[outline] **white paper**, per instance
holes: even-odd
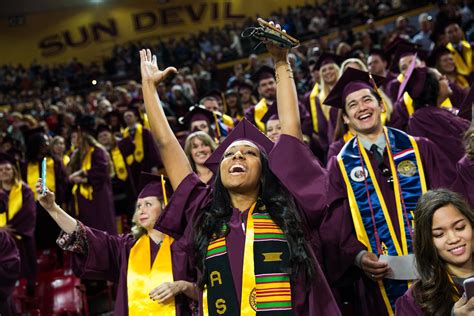
[[[379,257],[379,261],[386,262],[388,263],[391,269],[391,273],[386,277],[387,279],[402,280],[413,280],[420,279],[416,267],[415,260],[415,256],[416,255],[412,254],[404,256],[394,256],[382,255]]]

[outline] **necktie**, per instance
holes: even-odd
[[[377,163],[379,167],[382,163],[383,165],[383,158],[382,156],[378,150],[378,148],[376,144],[373,144],[370,149],[370,151],[372,154],[374,158],[377,162]]]

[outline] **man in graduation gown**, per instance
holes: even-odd
[[[12,236],[6,231],[0,228],[0,315],[5,316],[13,315],[11,305],[11,296],[13,292],[15,284],[18,278],[20,271],[20,258],[18,250]],[[4,211],[6,206],[5,199],[2,199],[0,207]],[[0,194],[5,196],[5,192],[1,192]]]
[[[260,97],[261,98],[257,104],[245,111],[245,118],[251,122],[263,132],[265,131],[265,125],[261,120],[271,105],[276,104],[276,83],[274,71],[271,67],[265,65],[260,67],[253,77],[253,81],[257,84],[257,90]],[[310,138],[312,133],[311,118],[308,112],[301,103],[299,104],[300,116],[302,123],[302,127],[303,134]]]
[[[343,109],[343,119],[358,135],[346,143],[337,157],[333,157],[328,163],[329,180],[327,198],[328,209],[319,231],[322,242],[326,274],[333,287],[355,287],[357,291],[357,315],[393,315],[395,300],[407,290],[408,282],[385,279],[390,269],[386,263],[378,262],[378,255],[402,256],[412,254],[412,216],[418,197],[428,189],[446,185],[452,181],[451,173],[445,174],[447,159],[432,142],[423,138],[414,138],[400,131],[382,127],[380,115],[382,110],[368,73],[353,69],[347,69],[325,101],[326,104]]]
[[[466,41],[462,30],[458,23],[454,21],[445,26],[445,34],[449,42],[446,47],[451,53],[453,57],[456,68],[458,73],[467,77],[472,80],[474,69],[474,57],[473,53],[472,44]]]
[[[139,113],[137,108],[133,107],[129,107],[123,114],[126,127],[123,133],[123,139],[119,141],[118,145],[125,159],[131,179],[132,186],[135,196],[138,194],[137,189],[139,178],[141,172],[157,172],[163,167],[162,164],[161,159],[154,143],[153,139],[149,130],[139,123]]]

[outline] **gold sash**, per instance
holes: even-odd
[[[67,155],[63,155],[63,162],[64,166],[67,166],[68,165],[70,161],[70,157]]]
[[[84,183],[82,184],[74,184],[72,191],[75,201],[75,203],[76,217],[79,213],[79,208],[76,194],[78,189],[79,189],[79,193],[86,199],[88,200],[92,200],[93,196],[93,188],[90,184]],[[88,151],[83,160],[82,165],[82,170],[87,171],[91,169],[92,152],[93,153],[95,149],[95,148],[91,146]]]
[[[252,297],[251,294],[256,288],[255,274],[254,261],[254,220],[252,215],[256,205],[256,201],[251,207],[248,214],[245,235],[244,261],[242,275],[242,283],[241,306],[241,315],[256,315],[256,311],[252,307],[248,298]]]
[[[174,282],[172,267],[171,246],[173,239],[166,234],[152,266],[151,264],[150,239],[148,235],[143,235],[135,244],[131,249],[128,262],[127,277],[128,311],[130,316],[155,315],[173,316],[176,315],[176,310],[174,297],[165,304],[161,304],[150,299],[149,294],[156,286],[164,282]]]
[[[406,106],[407,111],[410,117],[413,115],[414,111],[413,100],[410,95],[406,92],[404,92],[403,95],[403,99]],[[447,98],[442,102],[441,107],[448,109],[452,109],[454,107],[453,106],[449,98]],[[397,78],[397,80],[401,83],[403,82],[404,78],[403,74],[399,74]]]
[[[22,192],[22,184],[20,181],[18,184],[13,186],[9,194],[8,207],[8,212],[4,213],[0,214],[0,227],[6,226],[9,221],[21,210],[22,206],[23,199]],[[8,217],[7,219],[7,214],[8,213]]]
[[[313,129],[315,133],[318,133],[318,123],[316,103],[316,98],[318,97],[319,91],[319,84],[315,83],[309,98],[310,103],[311,117],[312,117]]]
[[[111,151],[111,157],[113,162],[114,168],[118,178],[123,181],[127,180],[128,174],[126,167],[125,162],[125,161],[117,145]]]
[[[231,116],[230,118],[230,116],[226,114],[222,114],[222,120],[223,124],[231,128],[235,127],[234,126],[234,122],[232,118]]]
[[[452,56],[458,73],[462,75],[469,76],[472,71],[472,50],[471,46],[466,40],[461,41],[462,49],[463,56],[461,56],[451,43],[447,44],[446,48],[451,51]]]
[[[27,182],[30,188],[36,188],[36,183],[40,177],[40,167],[38,162],[29,162],[27,165]],[[46,162],[46,169],[47,187],[50,191],[55,192],[55,180],[54,159],[51,157],[47,157]],[[36,190],[33,190],[35,202],[38,198]]]
[[[261,131],[265,133],[265,125],[261,120],[263,116],[264,116],[268,109],[267,103],[265,98],[263,98],[255,105],[254,112],[254,120],[256,125]]]
[[[134,153],[125,158],[128,165],[131,165],[135,161],[139,163],[143,160],[144,156],[143,139],[142,134],[143,130],[143,126],[141,124],[137,124],[133,143],[134,143],[135,146]],[[123,134],[123,137],[126,138],[130,136],[129,132],[129,128],[126,128]]]

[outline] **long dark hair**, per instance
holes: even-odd
[[[427,192],[420,197],[415,210],[414,250],[416,258],[417,266],[420,276],[420,280],[414,284],[414,295],[417,302],[422,309],[425,315],[449,315],[452,308],[455,302],[453,298],[457,296],[457,293],[450,281],[446,263],[440,258],[433,242],[432,229],[433,214],[442,207],[449,205],[453,206],[463,214],[469,221],[472,226],[474,226],[474,215],[470,210],[468,205],[461,196],[446,189],[435,189]]]
[[[421,108],[429,106],[437,106],[437,101],[439,93],[439,82],[434,73],[429,69],[428,69],[422,92],[419,96],[413,99],[413,106],[415,111]]]
[[[301,219],[299,215],[292,197],[286,189],[268,167],[268,159],[265,153],[261,151],[261,159],[262,171],[259,197],[257,201],[256,209],[264,205],[268,211],[272,219],[280,228],[284,233],[288,243],[290,256],[289,272],[293,280],[300,271],[305,272],[308,281],[313,277],[315,264],[312,255],[307,247],[307,243]],[[199,285],[203,288],[207,274],[205,262],[209,242],[217,236],[223,236],[222,228],[229,222],[232,212],[232,207],[230,197],[227,190],[224,186],[221,179],[220,172],[218,172],[214,185],[213,198],[212,202],[200,216],[195,223],[195,236],[194,240],[197,262],[197,267],[202,273],[203,277],[199,281]]]

